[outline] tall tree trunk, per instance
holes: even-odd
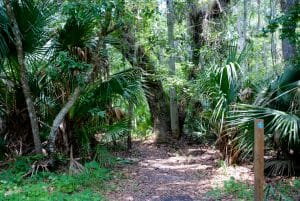
[[[133,149],[132,148],[132,137],[131,133],[132,135],[133,125],[133,113],[134,109],[133,105],[134,106],[130,100],[128,108],[128,128],[127,143],[127,150]]]
[[[244,48],[246,44],[247,30],[247,23],[248,7],[247,2],[248,4],[248,0],[243,0],[243,15],[240,15],[238,19],[238,25],[237,29],[239,34],[238,47],[238,51],[241,52]]]
[[[297,37],[296,32],[297,23],[296,21],[292,21],[291,18],[286,18],[282,23],[281,36],[282,40],[282,46],[283,60],[285,63],[285,68],[283,73],[279,78],[279,86],[285,86],[285,85],[299,80],[300,73],[299,64],[299,56],[297,50],[296,43],[297,42],[293,41],[293,37]],[[290,13],[291,9],[298,8],[300,7],[299,2],[300,0],[282,0],[280,1],[281,5],[281,9],[284,14],[284,15],[288,15],[292,14],[295,15],[299,15],[297,14],[299,13],[295,12]],[[287,104],[286,108],[287,109],[291,106]],[[276,84],[275,87],[277,87]]]
[[[219,0],[207,1],[207,4],[203,6],[203,2],[199,4],[199,0],[186,0],[188,9],[188,15],[187,13],[188,23],[188,32],[190,36],[191,60],[193,67],[189,70],[188,75],[188,80],[193,80],[197,78],[197,74],[201,71],[200,62],[200,52],[201,48],[205,45],[205,40],[204,35],[205,25],[207,25],[207,20],[214,20],[219,18],[226,12],[224,12],[228,6],[231,0]],[[188,104],[192,104],[192,108],[198,107],[196,108],[202,107],[200,102],[191,102],[191,96],[188,100],[182,101],[179,108],[179,112],[180,130],[183,130],[183,125],[185,121],[186,115],[186,108]]]
[[[7,15],[9,19],[12,26],[12,29],[14,41],[17,50],[17,54],[18,62],[20,67],[20,71],[22,88],[26,102],[29,115],[33,137],[35,148],[36,153],[42,153],[42,147],[39,133],[38,120],[35,108],[34,109],[34,104],[31,95],[31,93],[27,78],[27,71],[25,61],[25,57],[23,49],[23,45],[22,43],[20,30],[15,17],[14,12],[12,9],[11,5],[10,0],[5,0],[4,2],[6,7]]]
[[[285,36],[282,40],[282,51],[284,60],[288,63],[292,61],[296,56],[296,45],[290,41],[290,39],[286,37]],[[289,10],[298,4],[299,4],[299,0],[281,0],[281,7],[282,11],[286,14],[288,14]],[[291,25],[289,22],[288,24],[284,23],[283,25],[283,29],[288,30],[289,33],[295,32],[297,26],[296,21],[294,25]]]
[[[109,61],[107,53],[107,45],[105,42],[105,37],[101,37],[99,41],[99,48],[98,53],[99,51],[99,56],[97,55],[99,57],[100,63],[101,72],[104,74],[102,75],[104,80],[108,80],[110,75],[110,68]],[[107,124],[111,126],[114,122],[114,121],[111,116],[107,116]],[[117,139],[115,135],[112,135],[112,138],[113,146],[117,147]],[[106,106],[108,110],[114,109],[113,108],[111,99],[107,104]],[[101,48],[101,52],[100,50]],[[101,41],[103,42],[100,42]]]
[[[276,33],[271,33],[271,50],[272,62],[273,68],[277,74],[276,68],[275,70],[275,65],[277,62],[277,52],[276,37]],[[270,11],[271,21],[276,16],[276,12],[277,0],[270,0]]]
[[[191,62],[192,60],[193,66],[191,70],[190,70],[188,78],[191,80],[196,78],[197,72],[201,70],[200,61],[200,51],[205,43],[204,32],[204,26],[208,23],[204,22],[209,19],[214,19],[219,18],[224,11],[227,6],[230,2],[230,0],[220,0],[208,1],[207,6],[200,6],[198,0],[187,0],[188,12],[188,19],[189,32],[191,35],[191,41],[192,57]]]
[[[136,43],[136,40],[131,30],[127,28],[122,28],[124,29],[119,32],[118,36],[121,42],[118,44],[114,43],[113,45],[117,48],[130,63],[134,67],[142,68],[146,73],[145,79],[146,89],[146,96],[148,104],[150,109],[151,117],[153,124],[153,132],[157,138],[157,142],[160,143],[167,142],[170,129],[170,116],[168,108],[169,108],[169,102],[165,93],[163,89],[162,82],[156,78],[155,74],[156,70],[154,65],[147,54],[142,46]],[[136,63],[135,60],[135,54],[136,56]]]
[[[200,50],[203,45],[204,45],[205,41],[203,35],[203,23],[205,16],[205,12],[198,8],[198,2],[197,2],[193,0],[188,0],[188,6],[189,10],[188,15],[188,26],[189,32],[191,36],[191,46],[192,56],[191,61],[193,65],[192,68],[189,73],[188,78],[189,80],[194,79],[196,78],[197,74],[197,73],[200,69]]]
[[[174,55],[175,54],[174,33],[174,15],[173,0],[167,0],[167,11],[168,9],[167,16],[168,35],[169,49],[170,47],[169,66],[169,76],[174,77],[176,73],[175,64],[175,59],[176,59]],[[174,86],[170,86],[170,109],[171,127],[172,135],[177,138],[179,138],[180,134],[179,125],[178,110],[177,97],[176,90]]]
[[[258,16],[257,26],[257,30],[260,31],[261,25],[261,0],[257,0],[257,16],[258,14],[257,18]]]

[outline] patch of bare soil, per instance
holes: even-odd
[[[114,187],[112,191],[107,193],[108,199],[112,201],[189,201],[212,200],[205,195],[208,191],[217,186],[222,186],[224,180],[229,180],[231,176],[238,180],[246,181],[252,184],[253,180],[253,174],[251,170],[251,166],[235,167],[227,167],[220,165],[220,154],[211,148],[207,147],[186,146],[180,147],[161,146],[157,147],[151,139],[145,142],[135,142],[131,154],[121,156],[137,162],[121,168],[122,179],[116,179],[112,181],[110,185]]]

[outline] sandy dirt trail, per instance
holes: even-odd
[[[126,154],[121,156],[136,162],[132,164],[124,166],[120,169],[122,179],[113,180],[110,185],[114,188],[106,194],[110,201],[190,201],[213,200],[206,195],[208,191],[217,186],[222,186],[224,180],[228,180],[233,176],[236,180],[240,180],[252,183],[253,174],[251,170],[251,166],[237,167],[220,167],[220,154],[216,151],[210,148],[206,147],[187,146],[178,148],[175,147],[171,148],[163,145],[159,146],[154,145],[152,140],[141,142],[135,142],[131,154]]]

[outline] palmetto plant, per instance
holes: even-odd
[[[24,52],[28,54],[34,53],[41,50],[47,39],[47,31],[46,26],[50,19],[51,9],[51,5],[47,1],[36,3],[31,0],[27,0],[17,1],[12,1],[12,5],[19,28],[22,35],[22,40]],[[12,31],[9,22],[6,12],[3,5],[3,1],[1,0],[0,5],[2,5],[0,9],[0,55],[2,58],[13,57],[17,57],[16,49],[13,43]]]
[[[222,141],[226,116],[230,105],[240,100],[239,99],[238,94],[242,84],[241,74],[243,69],[239,66],[246,56],[249,50],[249,45],[246,46],[241,53],[237,53],[237,46],[233,44],[228,47],[229,51],[225,64],[221,65],[214,65],[208,66],[200,73],[198,78],[193,85],[194,91],[201,106],[203,110],[199,113],[201,121],[200,123],[202,132],[208,130],[214,133],[219,140],[217,141]]]
[[[36,151],[41,153],[41,147],[39,137],[38,126],[34,104],[35,97],[31,97],[30,87],[28,85],[29,74],[33,72],[28,64],[38,55],[43,51],[43,46],[46,41],[46,35],[47,31],[45,28],[49,18],[49,10],[50,6],[45,5],[49,2],[37,3],[30,0],[18,1],[12,0],[14,1],[6,1],[5,7],[3,1],[0,1],[1,6],[0,11],[0,59],[1,75],[3,75],[1,81],[9,89],[11,100],[13,105],[6,104],[6,111],[8,119],[15,115],[20,115],[20,117],[28,112],[27,119],[30,117],[31,126],[35,144]],[[20,141],[26,140],[26,131],[25,134],[19,136],[22,140]],[[10,126],[10,130],[14,130],[14,127]],[[22,119],[26,121],[26,117]],[[30,134],[30,126],[28,132]],[[9,134],[17,132],[13,131]],[[28,129],[27,128],[22,130],[24,131]],[[26,105],[24,103],[26,99]],[[23,124],[19,124],[20,127]]]
[[[66,22],[63,27],[58,30],[56,36],[53,40],[52,48],[54,51],[53,57],[58,60],[57,65],[61,78],[55,82],[59,83],[54,91],[62,94],[56,101],[58,105],[64,105],[60,111],[56,117],[60,116],[60,112],[63,111],[78,90],[80,91],[73,100],[72,106],[68,107],[68,111],[64,110],[64,119],[67,124],[68,131],[78,130],[75,132],[83,134],[76,135],[76,139],[71,140],[79,145],[84,141],[87,146],[95,133],[102,130],[98,127],[106,124],[103,113],[107,112],[108,106],[115,99],[121,97],[126,100],[134,100],[138,90],[142,90],[140,83],[140,72],[136,69],[129,69],[109,76],[101,74],[104,72],[103,66],[99,66],[100,57],[102,53],[102,44],[106,42],[104,38],[100,37],[99,33],[102,27],[98,27],[97,18],[86,8],[85,16],[81,16],[83,11],[72,12],[78,8],[72,4],[70,12],[66,12],[67,18]],[[55,140],[55,131],[52,126],[49,138],[52,145]],[[87,132],[80,132],[84,126],[82,125],[89,125],[97,130],[91,129]],[[109,133],[109,129],[105,129],[107,134],[117,135],[116,131]],[[56,123],[56,128],[60,122],[55,118],[53,125]],[[63,99],[63,94],[70,98]],[[123,134],[126,129],[119,132]],[[112,130],[116,124],[112,124]],[[69,101],[64,103],[66,99]],[[70,136],[66,132],[65,135]],[[61,91],[62,87],[65,90]],[[63,77],[66,79],[61,79]]]
[[[258,95],[253,105],[241,104],[233,105],[228,118],[228,132],[236,134],[234,139],[237,151],[242,152],[244,156],[250,153],[252,153],[254,140],[253,129],[253,120],[256,118],[260,118],[265,120],[265,139],[268,147],[277,150],[277,159],[282,161],[276,163],[272,161],[272,165],[266,165],[270,168],[275,171],[270,173],[281,174],[288,172],[292,175],[291,166],[299,156],[300,152],[300,138],[299,134],[300,128],[300,77],[300,70],[297,66],[293,66],[285,70],[281,77],[276,80],[268,87]],[[237,128],[241,131],[237,132],[236,128]]]
[[[105,105],[113,99],[117,99],[121,97],[127,100],[135,100],[139,90],[143,90],[140,83],[140,71],[136,69],[123,71],[110,76],[103,80],[96,76],[91,79],[95,66],[95,58],[101,55],[101,48],[97,48],[98,42],[107,42],[105,38],[100,38],[99,33],[107,23],[106,29],[111,28],[111,20],[108,16],[114,12],[115,7],[110,3],[100,2],[90,7],[79,3],[67,3],[63,9],[63,13],[59,13],[61,21],[57,22],[56,25],[63,25],[56,30],[51,27],[54,23],[49,23],[49,17],[52,11],[47,1],[38,2],[29,0],[25,0],[21,1],[13,0],[12,5],[21,32],[27,66],[28,82],[35,102],[35,106],[39,114],[40,126],[44,133],[48,134],[50,125],[55,117],[70,98],[78,87],[82,93],[67,113],[65,120],[79,124],[87,122],[96,127],[97,122],[90,111],[95,110],[105,111]],[[1,93],[1,112],[3,109],[3,114],[8,115],[13,111],[24,111],[24,100],[20,86],[20,75],[18,67],[17,69],[16,50],[13,42],[12,31],[2,1],[0,0],[0,49],[1,85],[7,87],[6,93],[10,94]],[[8,97],[12,99],[7,103]],[[110,6],[110,10],[105,8]],[[22,103],[19,107],[17,103]],[[72,129],[77,126],[67,128]],[[20,126],[25,125],[20,123]],[[109,134],[109,129],[106,129]],[[89,100],[92,102],[85,102]]]
[[[44,45],[47,41],[48,37],[48,32],[45,26],[49,23],[51,12],[51,5],[47,1],[36,3],[31,0],[16,1],[12,1],[12,5],[15,15],[22,37],[23,50],[25,54],[26,58],[26,62],[30,64],[31,60],[36,58],[40,58],[43,54],[45,50]],[[0,8],[0,60],[1,74],[5,76],[5,78],[12,82],[16,86],[20,85],[20,78],[19,71],[17,66],[17,55],[16,48],[14,44],[11,25],[10,24],[6,12],[3,5],[3,1],[1,0],[0,3],[1,7]],[[28,68],[28,73],[32,73],[32,69]]]
[[[83,133],[83,136],[78,135],[78,140],[83,142],[83,138],[91,141],[96,133],[102,133],[103,141],[108,142],[124,138],[127,134],[128,128],[127,129],[128,121],[127,117],[118,118],[114,119],[111,115],[111,107],[110,103],[115,102],[119,102],[126,103],[130,102],[135,105],[144,99],[144,91],[142,83],[142,72],[138,69],[128,69],[115,74],[114,74],[106,81],[100,83],[98,82],[94,83],[87,88],[85,92],[71,110],[69,115],[75,122],[77,131]],[[83,125],[89,125],[88,129],[84,129],[84,133],[80,131]]]

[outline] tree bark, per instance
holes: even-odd
[[[132,102],[129,102],[128,111],[128,128],[127,143],[127,150],[131,150],[132,148],[132,136],[131,136],[133,128],[133,114],[134,108]]]
[[[74,104],[80,95],[81,89],[80,91],[80,87],[76,87],[71,97],[65,105],[60,111],[55,118],[55,119],[53,122],[50,133],[48,138],[49,142],[49,148],[50,154],[56,153],[55,152],[55,143],[57,136],[57,132],[59,127],[63,121],[66,115]]]
[[[237,26],[237,28],[239,36],[238,45],[238,50],[240,54],[243,50],[246,44],[247,30],[247,23],[248,7],[247,2],[248,4],[248,0],[243,0],[243,15],[239,16]]]
[[[22,88],[26,102],[27,106],[27,108],[30,119],[31,126],[36,153],[42,153],[42,146],[39,133],[38,121],[36,111],[34,107],[34,104],[31,95],[31,91],[28,83],[27,76],[27,71],[25,61],[25,57],[23,49],[23,45],[22,43],[20,30],[13,11],[9,0],[5,0],[4,3],[5,3],[7,15],[9,19],[12,26],[13,37],[17,52],[17,57],[20,68],[20,72]]]
[[[258,14],[257,18],[258,16],[257,26],[257,30],[260,31],[261,25],[261,0],[257,0],[257,16]]]
[[[275,65],[277,62],[277,50],[276,39],[276,35],[275,33],[271,33],[271,48],[272,64],[274,69],[277,74],[276,68],[275,70]],[[275,0],[270,0],[270,11],[271,21],[276,15],[276,6],[278,2],[277,1],[277,0],[273,1]]]
[[[290,41],[290,39],[286,37],[285,36],[282,40],[282,49],[283,57],[285,61],[287,64],[293,60],[296,56],[297,51],[296,49],[296,45]],[[299,4],[299,0],[281,0],[281,8],[284,13],[284,14],[288,14],[289,10],[298,4]],[[287,26],[284,22],[283,26],[283,29],[287,30],[290,32],[295,32],[297,25],[295,21],[295,23],[292,27],[289,23]]]
[[[169,66],[169,76],[174,77],[176,73],[175,64],[175,59],[176,59],[174,55],[175,54],[174,33],[174,15],[173,0],[167,0],[167,11],[168,9],[167,16],[168,35],[169,49],[170,47]],[[174,86],[171,86],[169,91],[170,95],[170,109],[171,129],[172,134],[175,138],[179,138],[180,134],[179,125],[178,110],[177,97],[176,90]]]
[[[155,77],[156,70],[154,65],[147,54],[142,46],[136,43],[136,39],[130,29],[125,27],[119,32],[118,36],[121,42],[119,44],[113,43],[113,44],[123,55],[129,62],[132,66],[140,68],[144,70],[146,74],[145,76],[146,94],[147,101],[150,109],[151,117],[153,124],[153,132],[156,136],[157,143],[162,143],[167,142],[170,129],[170,116],[168,108],[169,108],[169,102],[163,89],[162,82]],[[135,60],[135,54],[137,58]]]
[[[197,74],[197,72],[201,70],[200,61],[200,51],[204,44],[205,44],[204,31],[205,21],[209,19],[214,19],[219,18],[224,11],[227,6],[230,2],[230,0],[221,0],[207,1],[209,2],[206,8],[200,7],[199,5],[199,1],[197,0],[187,0],[188,10],[188,17],[189,32],[191,36],[191,40],[192,58],[191,60],[193,64],[193,66],[188,75],[189,80],[194,79],[196,78]]]
[[[188,78],[189,80],[197,78],[196,77],[197,72],[200,68],[200,50],[203,45],[204,45],[205,41],[203,35],[203,23],[205,15],[205,12],[199,9],[196,1],[190,0],[188,3],[189,10],[188,14],[189,24],[189,32],[191,36],[191,44],[192,56],[191,61],[193,65],[193,66],[189,73]]]
[[[115,29],[109,29],[109,25],[111,18],[111,10],[108,10],[105,17],[105,24],[102,29],[98,34],[99,39],[98,40],[95,50],[92,54],[90,61],[86,58],[83,59],[84,62],[93,63],[93,70],[89,74],[85,83],[88,84],[98,78],[102,81],[102,76],[104,79],[108,79],[110,72],[106,45],[105,41],[105,37]],[[49,148],[50,154],[56,153],[55,143],[57,138],[58,130],[59,126],[64,122],[65,117],[71,108],[76,102],[80,96],[82,89],[80,86],[77,86],[74,91],[69,100],[59,112],[55,118],[52,125],[50,133],[48,137],[49,143]],[[100,54],[100,50],[105,50],[104,54]]]

